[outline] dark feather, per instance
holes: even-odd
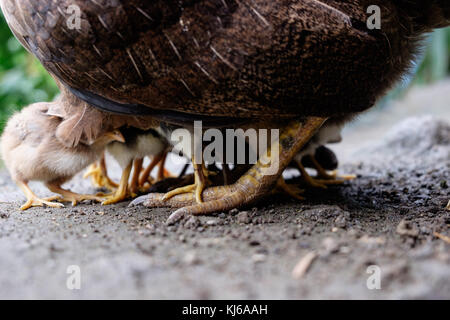
[[[296,116],[343,116],[367,109],[409,69],[423,32],[450,24],[449,0],[340,0],[182,0],[105,0],[101,1],[71,0],[0,0],[9,25],[22,44],[36,56],[51,73],[75,90],[84,90],[119,104],[135,105],[138,114],[142,107],[218,117],[259,119],[270,114],[271,118],[290,118]],[[381,8],[382,30],[368,30],[366,8],[371,5],[377,5]],[[74,4],[81,8],[81,30],[71,30],[67,24],[68,18],[67,7]],[[78,118],[68,118],[67,128],[78,123]],[[83,137],[77,136],[67,141],[75,142]],[[89,137],[96,132],[85,132]],[[71,130],[61,129],[65,133]]]

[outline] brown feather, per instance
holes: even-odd
[[[279,118],[290,118],[294,116],[341,116],[362,111],[372,106],[409,68],[422,38],[423,32],[450,24],[449,0],[443,0],[235,0],[103,0],[99,6],[96,1],[74,0],[0,0],[10,27],[25,47],[38,57],[47,69],[74,89],[86,90],[115,102],[142,105],[156,109],[177,111],[195,114],[257,119],[268,115]],[[382,29],[369,31],[366,26],[367,9],[371,4],[381,7]],[[67,7],[74,4],[81,8],[81,30],[67,28]],[[71,119],[72,126],[78,122]]]
[[[92,107],[92,106],[70,94],[63,86],[59,85],[62,92],[61,96],[54,102],[47,112],[51,115],[57,115],[62,118],[62,121],[56,129],[56,136],[61,143],[68,147],[72,147],[76,146],[81,142],[85,144],[90,145],[99,137],[109,129],[106,124],[109,114]]]

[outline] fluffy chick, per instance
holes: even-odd
[[[104,205],[113,204],[124,200],[130,197],[135,197],[138,190],[138,186],[142,186],[147,181],[152,168],[157,164],[164,161],[166,155],[168,150],[168,143],[155,129],[144,130],[131,127],[125,127],[120,130],[125,139],[126,143],[120,143],[114,142],[109,144],[106,149],[120,165],[122,169],[122,176],[117,190],[103,202]],[[145,172],[140,176],[142,169],[143,158],[146,156],[153,156],[152,162]],[[130,184],[128,182],[132,169],[133,175]]]
[[[124,141],[123,137],[119,131],[113,131],[102,134],[92,143],[86,143],[80,142],[77,146],[71,147],[67,146],[56,137],[56,131],[64,119],[48,113],[49,109],[54,107],[53,103],[36,103],[25,108],[20,112],[15,114],[8,122],[1,139],[1,149],[4,162],[10,173],[12,178],[25,194],[27,201],[21,208],[22,211],[34,206],[64,207],[61,203],[56,203],[52,201],[72,202],[74,206],[78,201],[89,200],[102,201],[100,197],[92,195],[81,195],[61,188],[61,185],[69,180],[76,174],[100,157],[107,144],[116,141]],[[41,181],[47,186],[49,190],[62,196],[40,199],[28,186],[29,181]]]
[[[337,143],[342,141],[341,133],[343,125],[337,122],[329,121],[324,125],[308,143],[294,158],[295,163],[302,175],[302,178],[307,185],[314,187],[326,188],[326,185],[331,184],[338,184],[342,183],[346,180],[354,179],[354,176],[341,176],[339,180],[335,175],[328,174],[321,164],[316,159],[317,152],[323,145]],[[305,169],[303,162],[306,158],[318,172],[317,179],[312,178]]]

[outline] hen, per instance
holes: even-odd
[[[0,0],[1,5],[10,26],[17,37],[73,95],[104,111],[132,115],[150,115],[153,119],[183,126],[191,126],[194,120],[203,121],[205,127],[239,127],[243,122],[247,128],[281,128],[280,141],[273,144],[254,166],[233,185],[206,189],[204,195],[206,202],[197,204],[187,201],[186,195],[178,195],[166,202],[176,207],[192,204],[177,211],[172,220],[185,214],[199,214],[230,209],[256,200],[269,191],[295,156],[329,118],[336,123],[344,123],[356,114],[369,108],[408,71],[425,33],[450,24],[450,2],[446,0],[279,0],[105,0],[101,1],[69,0]],[[279,169],[273,174],[263,163],[270,163]]]

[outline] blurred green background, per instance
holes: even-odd
[[[58,93],[58,89],[54,82],[37,60],[35,59],[25,51],[11,33],[3,17],[0,12],[0,133],[3,128],[5,122],[14,111],[18,110],[22,107],[34,102],[52,100]],[[420,64],[416,66],[417,72],[414,79],[408,79],[401,84],[389,95],[381,102],[384,104],[394,97],[402,94],[408,88],[412,85],[426,85],[444,78],[450,74],[450,28],[435,31],[427,40],[429,44]]]

